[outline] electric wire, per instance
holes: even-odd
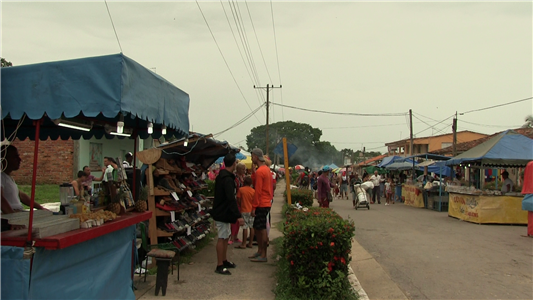
[[[215,37],[204,14],[198,2],[198,0],[196,0],[196,3],[208,28],[215,43],[232,77],[237,87],[246,103],[250,110],[251,111],[253,110],[252,109],[242,91],[233,73],[230,68],[226,59],[223,54],[221,49],[217,42]],[[254,112],[254,114],[253,114],[259,123],[262,124],[257,117]]]
[[[437,123],[433,125],[431,125],[422,120],[415,115],[412,116],[414,117],[429,126],[429,127],[421,131],[420,131],[413,135],[414,136],[429,129],[433,128],[437,125],[455,116],[455,114],[453,115],[448,117]]]
[[[215,137],[232,129],[236,127],[241,124],[247,120],[253,115],[259,111],[262,107],[266,105],[266,103],[264,103],[258,107],[249,114],[244,117],[231,126],[226,129],[212,135]]]
[[[232,27],[228,15],[226,11],[223,3],[222,0],[220,0],[221,5],[223,9],[228,25],[230,29],[236,46],[239,52],[242,61],[244,65],[252,84],[256,83],[254,79],[252,74],[251,74],[248,66],[245,60],[242,52]],[[262,93],[259,92],[261,91],[256,91],[256,95],[260,96],[259,97],[258,99],[260,104],[264,101],[264,97]],[[230,8],[231,10],[231,5]],[[260,100],[262,99],[263,101]],[[264,112],[263,115],[264,117]]]
[[[459,121],[462,123],[465,123],[473,125],[485,127],[502,128],[518,128],[522,126],[520,125],[497,125],[483,124],[471,122],[460,119]]]
[[[476,109],[460,113],[460,115],[463,115],[469,113],[481,111],[490,109],[500,107],[517,103],[533,99],[533,97],[530,97],[526,98],[518,100],[505,103],[488,107],[483,108],[479,109]]]
[[[281,86],[282,82],[280,70],[279,57],[278,53],[277,38],[276,34],[274,16],[273,11],[273,7],[272,0],[270,0],[271,14],[273,30],[275,46],[278,72],[279,82]],[[283,90],[280,91],[281,98],[280,99],[282,105],[283,103]],[[283,105],[281,110],[282,112],[282,121],[284,121],[284,112]]]
[[[246,0],[244,1],[247,9],[250,20],[254,33],[262,58],[263,62],[269,78],[271,83],[272,82],[273,82],[265,60],[261,45],[260,44],[255,28],[252,18],[251,13],[249,9],[247,1]]]
[[[318,110],[302,108],[273,102],[270,103],[273,105],[275,105],[283,107],[288,108],[305,111],[319,113],[337,115],[358,116],[363,116],[367,117],[372,116],[387,116],[391,117],[398,116],[403,116],[407,113],[388,113],[374,114],[368,113],[370,114],[358,113],[353,113],[337,112],[333,112]]]
[[[384,127],[393,126],[404,125],[404,123],[394,123],[392,124],[385,124],[371,125],[353,126],[335,127],[328,127],[320,128],[321,130],[338,129],[344,129],[363,128]],[[418,124],[422,122],[416,122],[413,124]]]
[[[122,49],[117,32],[116,31],[114,23],[106,0],[104,0],[107,10],[108,14],[110,18],[113,29],[119,46],[121,54],[122,53],[123,53]]]

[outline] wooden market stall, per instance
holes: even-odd
[[[480,224],[527,224],[527,211],[522,210],[522,197],[519,190],[515,190],[503,192],[498,189],[498,177],[496,177],[496,190],[479,189],[474,186],[466,187],[454,187],[450,185],[447,189],[450,200],[448,215],[463,220]],[[494,168],[505,169],[525,167],[533,158],[533,140],[512,130],[508,130],[461,154],[445,162],[450,166],[461,166],[469,168],[473,172],[480,172],[487,168]],[[482,175],[480,186],[484,186]]]
[[[2,299],[74,299],[78,298],[97,299],[135,299],[133,291],[133,266],[135,254],[135,224],[150,218],[152,212],[128,212],[111,221],[97,227],[78,229],[37,238],[33,234],[36,171],[38,167],[38,154],[39,140],[53,139],[109,138],[133,138],[137,149],[137,138],[160,137],[165,130],[168,136],[182,137],[188,134],[189,123],[188,119],[189,95],[154,73],[122,54],[102,56],[13,67],[1,68],[2,118],[2,139],[12,137],[35,140],[31,202],[28,218],[27,236],[13,236],[4,231],[1,238],[2,262]]]

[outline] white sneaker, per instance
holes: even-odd
[[[386,206],[390,204],[386,203],[385,203]]]

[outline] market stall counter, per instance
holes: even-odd
[[[447,188],[449,195],[449,204],[448,215],[455,218],[473,223],[484,224],[527,224],[528,220],[528,216],[527,211],[522,211],[522,196],[518,193],[509,193],[503,194],[498,191],[483,191],[468,187],[460,187],[448,186]]]
[[[35,239],[33,260],[24,258],[24,250],[25,241],[24,237],[2,237],[2,299],[135,299],[132,287],[135,250],[135,224],[147,220],[151,217],[152,212],[137,213],[131,212],[125,214],[114,220],[97,227],[76,230],[40,239]],[[30,260],[32,265],[30,274]]]
[[[410,206],[422,208],[426,207],[425,206],[424,204],[423,191],[422,187],[419,187],[415,185],[404,184],[402,188],[402,192],[401,193],[402,197],[404,200],[404,204]]]

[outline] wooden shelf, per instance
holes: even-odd
[[[160,229],[157,229],[157,236],[160,237],[172,237],[174,233],[172,232],[167,232]]]
[[[154,187],[154,196],[170,196],[170,192],[167,191],[159,188],[158,187]]]

